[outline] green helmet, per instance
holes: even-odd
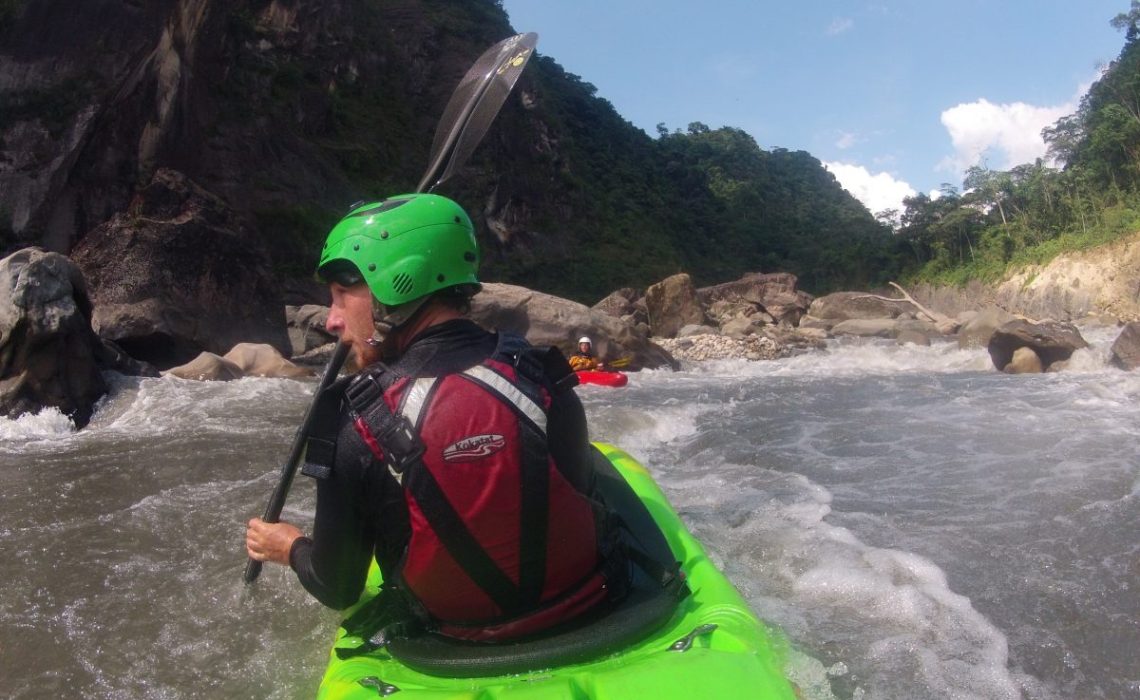
[[[317,270],[318,277],[326,281],[334,281],[348,271],[348,280],[365,281],[376,300],[387,307],[398,307],[442,289],[453,288],[470,295],[481,288],[477,279],[478,252],[471,221],[462,208],[450,199],[433,194],[410,194],[392,197],[382,201],[357,206],[333,228],[326,240]]]

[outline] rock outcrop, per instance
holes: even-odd
[[[588,334],[594,342],[594,350],[605,363],[628,358],[629,369],[675,367],[676,363],[669,353],[639,333],[630,324],[579,303],[512,285],[485,283],[482,291],[473,298],[471,317],[486,328],[505,330],[522,334],[534,345],[556,345],[568,355],[575,350],[577,337]]]
[[[165,368],[184,363],[204,351],[223,353],[239,342],[261,342],[288,351],[284,317],[269,265],[269,255],[246,231],[223,202],[174,171],[161,168],[148,187],[141,191],[127,213],[118,214],[88,235],[71,256],[87,277],[94,307],[93,326],[101,337],[114,341],[133,356]]]
[[[963,288],[919,286],[911,290],[914,296],[927,305],[948,314],[990,306],[1000,308],[1008,313],[1036,318],[1049,318],[1065,321],[1076,321],[1089,317],[1106,317],[1126,321],[1140,320],[1140,290],[1136,287],[1140,276],[1140,231],[1118,241],[1091,249],[1061,254],[1047,264],[1027,266],[1015,271],[1006,279],[992,286],[974,280]]]
[[[1140,322],[1131,322],[1125,325],[1111,347],[1110,356],[1110,362],[1119,368],[1130,371],[1140,367]]]
[[[1014,359],[1016,351],[1021,348],[1031,349],[1038,359],[1042,368],[1046,371],[1055,363],[1068,361],[1075,350],[1089,346],[1073,324],[1053,321],[1046,321],[1035,323],[1018,319],[1009,322],[996,329],[988,342],[988,351],[995,368],[1004,372]],[[1023,353],[1022,361],[1018,366],[1023,370],[1032,366]]]
[[[163,374],[183,379],[198,381],[228,381],[244,377],[244,372],[237,364],[214,353],[204,352],[189,362],[169,369]]]
[[[154,369],[127,357],[118,349],[101,341],[91,329],[91,304],[81,270],[64,256],[30,247],[0,261],[0,414],[13,418],[51,406],[68,415],[79,429],[90,421],[96,403],[108,390],[101,373],[105,370],[156,376]]]
[[[675,337],[680,330],[687,325],[707,325],[706,315],[689,275],[681,272],[651,286],[646,290],[645,301],[648,312],[650,330],[653,336],[662,337]]]
[[[287,329],[291,350],[290,357],[299,357],[315,349],[336,341],[336,337],[328,333],[325,329],[329,311],[328,307],[312,304],[297,306],[286,306],[285,311]]]
[[[841,322],[851,320],[882,319],[894,319],[914,308],[904,300],[888,301],[879,296],[858,292],[838,292],[813,299],[800,325],[806,327],[821,328],[827,330]]]
[[[701,302],[721,326],[735,318],[762,315],[764,322],[793,326],[799,325],[800,320],[807,312],[813,301],[811,295],[796,289],[797,277],[789,273],[747,273],[738,280],[699,289],[698,296]]]
[[[987,347],[994,332],[998,328],[1011,321],[1015,320],[1014,316],[1003,310],[996,307],[988,307],[971,316],[961,327],[958,334],[958,343],[960,348],[981,347]]]
[[[286,359],[273,347],[265,344],[239,343],[224,356],[209,352],[203,352],[190,362],[170,369],[165,374],[185,379],[204,381],[227,381],[243,377],[294,378],[312,377],[315,373],[311,369],[299,366]]]
[[[297,366],[288,360],[275,348],[267,344],[249,343],[238,343],[223,358],[235,365],[247,376],[281,378],[291,378],[310,377],[316,375],[310,368]]]

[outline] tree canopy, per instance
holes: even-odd
[[[961,283],[977,277],[987,281],[999,277],[1013,264],[1043,262],[1062,251],[1104,243],[1134,232],[1140,225],[1140,23],[1140,0],[1132,0],[1130,11],[1116,16],[1110,24],[1125,32],[1125,43],[1118,58],[1108,65],[1083,98],[1076,113],[1064,117],[1042,131],[1048,158],[996,172],[983,163],[966,170],[961,192],[945,192],[937,199],[922,194],[905,200],[897,233],[908,256],[907,269],[911,276],[932,281]]]

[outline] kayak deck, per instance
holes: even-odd
[[[595,445],[633,489],[663,533],[686,575],[691,594],[680,602],[670,621],[647,637],[617,653],[583,663],[504,676],[477,678],[445,678],[426,675],[408,668],[383,650],[341,661],[334,652],[317,696],[323,700],[381,697],[390,694],[419,699],[441,698],[565,700],[629,700],[635,698],[738,698],[794,700],[795,696],[781,669],[784,648],[774,640],[728,580],[715,568],[700,544],[689,533],[647,470],[626,453],[605,443]],[[362,641],[338,629],[336,647],[352,648]],[[381,579],[374,565],[363,601],[375,594]]]

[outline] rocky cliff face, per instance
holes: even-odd
[[[924,303],[946,313],[954,313],[987,305],[999,306],[1012,313],[1040,319],[1075,321],[1090,316],[1104,316],[1126,321],[1140,320],[1140,232],[1114,243],[1089,250],[1063,254],[1044,265],[1033,265],[1017,271],[1007,279],[996,285],[973,283],[962,289],[919,287],[912,294]]]
[[[497,2],[317,0],[24,0],[0,22],[0,254],[30,245],[76,257],[90,283],[97,329],[141,357],[166,367],[202,350],[224,352],[241,339],[284,346],[284,303],[323,300],[318,287],[305,285],[324,235],[348,203],[411,189],[425,164],[435,125],[450,92],[476,56],[511,31]]]
[[[441,21],[454,5],[406,0],[379,3],[356,0],[154,0],[143,3],[119,0],[27,0],[0,31],[0,96],[11,105],[0,114],[0,231],[6,231],[8,249],[35,243],[66,254],[86,233],[127,208],[137,188],[147,185],[159,166],[179,171],[254,222],[282,224],[282,211],[298,217],[298,202],[337,211],[361,197],[364,183],[382,193],[411,188],[425,159],[435,123],[449,92],[475,56],[511,30],[502,11],[490,0],[473,1],[465,15]],[[384,164],[353,161],[378,149],[391,155]],[[410,162],[409,153],[423,154],[419,162]]]

